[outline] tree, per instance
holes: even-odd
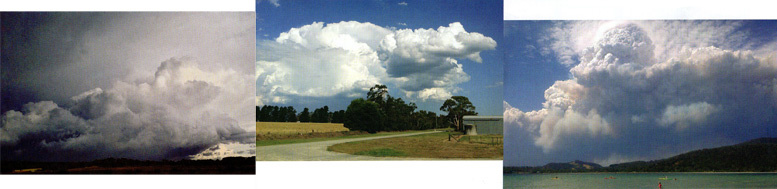
[[[285,121],[288,122],[296,122],[298,121],[296,113],[296,111],[293,106],[288,106],[287,109],[285,116]]]
[[[370,133],[374,133],[383,129],[382,122],[384,116],[379,107],[377,103],[359,98],[352,101],[347,108],[345,115],[344,126],[350,130],[355,131],[365,131]]]
[[[283,114],[281,112],[281,108],[277,106],[272,106],[272,113],[271,111],[272,121],[275,122],[284,122],[283,118]]]
[[[436,121],[437,117],[436,113],[423,110],[420,110],[420,111],[412,113],[412,119],[414,126],[412,129],[419,130],[430,129],[437,128],[435,127],[437,123]]]
[[[258,119],[257,121],[265,122],[270,121],[270,106],[266,105],[263,105],[261,109],[257,108],[256,111],[256,119]]]
[[[272,106],[267,105],[263,105],[259,113],[258,111],[257,114],[262,114],[257,117],[259,117],[259,121],[264,122],[268,122],[272,121]]]
[[[385,101],[388,96],[388,90],[386,85],[380,85],[376,84],[375,86],[370,88],[370,90],[367,95],[367,100],[370,101],[378,103],[380,105],[382,105]]]
[[[332,123],[344,123],[345,115],[345,110],[340,110],[332,113]]]
[[[385,116],[384,125],[388,131],[411,130],[413,125],[411,119],[412,112],[418,107],[413,103],[408,104],[400,98],[394,98],[389,95],[387,95],[386,101],[382,105],[381,109]]]
[[[322,123],[330,123],[329,110],[328,106],[324,106],[324,107],[316,109],[314,111],[311,117],[311,122]]]
[[[461,96],[452,96],[450,99],[446,100],[440,108],[440,110],[448,113],[447,117],[452,123],[456,128],[457,131],[463,131],[462,123],[464,115],[477,115],[477,112],[475,112],[475,106],[471,103],[467,97]]]
[[[302,122],[310,122],[311,120],[309,109],[306,106],[303,111],[300,113],[299,117],[299,121]]]
[[[262,117],[264,117],[264,115],[262,115],[262,108],[261,108],[258,106],[256,106],[256,121],[262,121]]]

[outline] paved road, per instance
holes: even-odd
[[[396,137],[409,136],[433,133],[442,131],[431,131],[427,132],[411,133],[385,136],[369,137],[334,140],[315,142],[277,145],[265,146],[258,146],[256,152],[258,161],[315,161],[350,160],[420,160],[422,159],[429,160],[429,158],[412,158],[390,157],[379,157],[352,155],[350,154],[327,151],[327,147],[335,144],[367,140]]]

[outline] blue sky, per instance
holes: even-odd
[[[431,30],[442,36],[440,27],[451,28],[453,23],[459,23],[468,34],[478,33],[487,38],[477,41],[488,45],[469,48],[474,50],[461,54],[459,50],[452,54],[437,54],[426,52],[422,55],[440,62],[432,63],[403,59],[382,60],[364,65],[372,70],[365,79],[370,83],[379,82],[388,86],[391,95],[417,104],[420,110],[434,111],[440,113],[439,108],[444,100],[442,96],[457,95],[467,96],[474,104],[481,115],[500,115],[502,110],[502,90],[501,83],[503,75],[502,44],[502,1],[490,1],[486,2],[464,1],[452,2],[442,1],[277,1],[277,5],[270,1],[261,1],[256,4],[257,18],[257,67],[266,70],[276,70],[260,72],[257,82],[258,104],[293,106],[300,111],[305,107],[312,109],[327,105],[334,110],[345,109],[350,101],[355,98],[367,96],[363,86],[338,88],[335,92],[314,93],[299,94],[310,89],[305,81],[289,81],[297,92],[277,93],[269,93],[272,87],[289,90],[283,87],[283,83],[271,83],[268,79],[280,70],[288,71],[292,75],[304,66],[322,66],[323,71],[341,65],[315,58],[310,54],[324,53],[321,47],[304,47],[314,52],[303,53],[284,51],[294,47],[280,47],[275,40],[284,32],[310,25],[316,22],[322,22],[324,28],[345,27],[331,24],[346,21],[355,21],[357,25],[374,24],[380,32],[374,36],[379,42],[387,33],[393,33],[407,28],[414,32],[418,29]],[[462,68],[461,72],[454,69],[426,70],[430,66],[448,66],[447,58],[453,58]],[[311,55],[310,61],[320,61],[319,63],[291,65],[292,59],[304,59],[299,54]],[[314,76],[307,74],[310,78],[331,79],[332,75],[327,73],[339,73],[337,70]],[[371,51],[376,51],[379,57],[384,51],[377,45],[369,44]],[[436,91],[432,97],[419,95],[422,90]],[[452,79],[438,79],[433,81],[429,77],[446,75]],[[466,57],[474,52],[479,53],[480,63],[474,58]],[[351,62],[349,68],[360,67],[362,63]],[[279,57],[282,51],[296,57]],[[336,51],[338,47],[326,46],[332,44],[322,44],[330,50]],[[397,77],[406,76],[409,81],[397,81]],[[336,85],[340,80],[332,80],[331,85]],[[396,53],[388,52],[388,56],[401,55]],[[375,72],[383,67],[386,73]],[[415,95],[409,95],[403,91],[415,92]],[[261,64],[263,60],[275,64]],[[410,35],[422,35],[419,31]],[[392,63],[396,65],[410,65],[391,67]],[[350,86],[352,81],[343,81]],[[347,78],[338,78],[342,80],[350,80]],[[359,34],[348,34],[355,37]]]
[[[580,160],[606,165],[631,161],[660,159],[697,149],[729,145],[767,136],[767,130],[777,131],[777,64],[775,60],[777,44],[777,22],[773,21],[701,21],[505,21],[505,105],[505,166],[538,166],[553,162],[565,162]]]
[[[510,94],[504,96],[506,102],[510,102],[513,107],[529,110],[534,110],[542,108],[542,102],[544,102],[544,91],[557,80],[564,80],[569,78],[569,68],[557,62],[555,53],[543,55],[536,47],[542,45],[536,40],[548,34],[544,32],[537,32],[550,29],[553,25],[551,22],[539,21],[527,21],[523,22],[506,22],[505,27],[506,33],[509,37],[504,38],[504,48],[513,50],[505,55],[505,61],[509,63],[505,65],[505,78],[513,78],[515,79],[505,80],[505,84],[504,88],[505,94]],[[516,79],[523,78],[522,82]]]

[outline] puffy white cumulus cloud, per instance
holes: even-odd
[[[486,50],[493,50],[497,44],[494,40],[479,33],[467,32],[460,23],[452,23],[447,27],[442,26],[436,29],[403,29],[385,28],[369,23],[363,23],[352,21],[326,24],[317,22],[281,33],[274,41],[259,41],[256,71],[257,93],[262,93],[261,102],[266,103],[270,102],[279,103],[287,101],[289,96],[328,97],[343,94],[350,96],[357,93],[361,94],[376,84],[393,83],[408,96],[423,100],[430,99],[438,100],[447,98],[458,89],[456,85],[470,79],[457,59],[467,59],[477,62],[482,62],[479,52]]]
[[[657,122],[663,126],[675,125],[679,129],[684,129],[690,125],[698,125],[703,124],[707,117],[714,113],[718,111],[718,108],[705,102],[699,102],[686,105],[682,105],[678,106],[671,105],[667,106],[661,117]]]
[[[450,92],[445,89],[441,88],[429,88],[416,92],[409,91],[405,91],[405,92],[408,97],[415,97],[419,98],[423,100],[428,99],[440,100],[444,100],[449,99],[452,95]]]
[[[26,104],[21,111],[10,110],[2,115],[2,131],[0,137],[3,158],[19,160],[66,161],[79,161],[113,157],[120,157],[147,160],[176,159],[188,158],[221,143],[239,143],[249,145],[253,142],[253,133],[245,130],[241,125],[253,125],[253,115],[244,111],[233,111],[231,109],[250,110],[253,105],[250,84],[253,76],[229,69],[210,71],[200,69],[194,61],[187,58],[165,60],[158,68],[153,77],[145,82],[118,81],[108,90],[97,88],[72,97],[69,105],[65,107],[58,105],[51,101],[33,102]]]
[[[563,110],[551,108],[540,124],[539,137],[536,139],[535,144],[542,147],[545,152],[557,149],[561,142],[567,142],[561,139],[566,138],[572,138],[585,137],[596,138],[602,135],[606,135],[611,134],[611,130],[610,126],[594,108],[588,112],[579,112],[572,110]],[[571,145],[575,143],[562,143],[566,145]]]
[[[542,120],[547,114],[547,109],[543,109],[536,111],[528,112],[524,112],[518,109],[513,107],[507,102],[503,102],[504,110],[504,122],[509,126],[516,126],[520,129],[530,131],[531,134],[538,134],[539,128],[539,124]],[[538,135],[534,138],[539,137]]]
[[[774,55],[762,56],[746,50],[731,51],[715,47],[686,47],[672,57],[660,62],[655,50],[665,46],[653,43],[648,32],[640,24],[621,24],[608,29],[580,55],[580,62],[570,69],[571,79],[557,82],[545,91],[545,101],[542,109],[526,112],[514,108],[505,103],[505,121],[508,132],[524,132],[534,136],[534,144],[548,154],[560,154],[593,160],[609,164],[618,160],[649,159],[662,158],[679,153],[704,147],[713,147],[751,139],[747,137],[777,123],[777,95],[774,91],[777,86],[777,62]]]
[[[554,23],[555,27],[548,28],[549,35],[539,40],[543,45],[542,50],[546,52],[553,52],[561,63],[569,66],[573,66],[581,62],[582,55],[588,53],[582,52],[604,37],[605,32],[613,28],[627,24],[632,24],[644,29],[644,35],[648,36],[655,45],[655,49],[650,53],[654,53],[657,61],[662,62],[676,56],[685,48],[696,48],[713,46],[725,49],[757,50],[769,45],[761,44],[760,40],[748,39],[752,32],[740,30],[744,24],[740,21],[585,21],[569,22],[562,21]]]
[[[385,63],[389,76],[396,78],[404,78],[403,82],[399,84],[402,89],[408,91],[417,91],[432,88],[444,88],[448,90],[454,89],[456,84],[468,81],[470,77],[464,72],[462,66],[456,59],[468,59],[481,63],[480,51],[493,50],[496,46],[496,42],[491,38],[475,32],[470,33],[465,30],[462,24],[456,22],[448,25],[448,27],[441,26],[436,29],[402,29],[388,35],[381,41],[380,56]],[[417,96],[422,99],[428,96]]]
[[[260,42],[258,50],[258,60],[256,64],[257,86],[257,93],[262,95],[262,103],[282,103],[287,100],[286,95],[294,95],[316,97],[332,96],[338,94],[355,90],[364,90],[381,82],[381,78],[385,78],[385,69],[381,65],[375,48],[383,36],[389,34],[391,31],[370,23],[348,22],[333,23],[325,26],[320,21],[315,23],[292,29],[279,35],[274,42],[268,41]]]

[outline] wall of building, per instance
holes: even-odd
[[[503,135],[503,120],[502,116],[464,116],[463,121],[464,125],[468,124],[477,125],[477,134],[483,135],[484,134],[496,134]]]

